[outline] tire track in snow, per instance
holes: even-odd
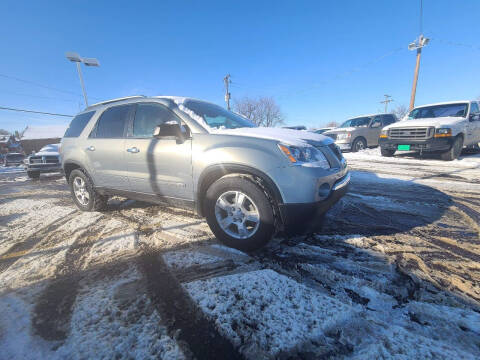
[[[73,210],[66,216],[51,223],[45,227],[41,229],[33,235],[28,237],[24,241],[17,243],[7,250],[0,258],[0,274],[6,270],[18,260],[18,259],[27,254],[41,241],[52,232],[68,222],[76,216],[78,212],[77,210]]]
[[[138,259],[138,263],[145,276],[150,297],[161,316],[165,321],[171,337],[176,338],[180,346],[184,346],[184,352],[198,359],[241,359],[245,358],[233,347],[230,341],[222,336],[216,328],[214,323],[207,318],[182,287],[180,283],[170,271],[161,256],[161,252],[146,248]]]
[[[35,332],[43,338],[47,340],[63,340],[67,337],[73,308],[79,288],[79,282],[85,274],[84,265],[91,248],[99,238],[99,235],[103,236],[107,236],[118,231],[118,229],[114,229],[102,234],[105,221],[100,221],[86,230],[67,251],[64,261],[57,267],[55,277],[49,283],[41,293],[36,301],[32,317],[32,326]]]

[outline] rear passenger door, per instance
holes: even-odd
[[[109,107],[101,114],[87,140],[86,145],[84,150],[88,159],[90,167],[93,171],[94,182],[95,186],[128,191],[129,185],[127,174],[127,165],[125,159],[125,137],[127,125],[130,119],[133,115],[134,105],[129,104]]]
[[[125,153],[128,166],[129,179],[131,191],[139,193],[154,194],[163,200],[178,199],[193,201],[193,188],[191,154],[192,139],[188,139],[182,143],[178,142],[174,137],[158,138],[153,136],[155,127],[166,122],[175,122],[182,126],[181,120],[169,109],[158,103],[141,102],[137,104],[134,118],[129,127]]]

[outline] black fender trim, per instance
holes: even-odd
[[[203,199],[210,185],[223,176],[233,173],[248,174],[260,178],[269,191],[274,200],[278,205],[283,204],[283,199],[278,188],[272,179],[266,174],[259,170],[249,166],[237,164],[230,164],[219,164],[208,166],[200,175],[197,186],[196,205],[196,210],[199,215],[203,217]]]

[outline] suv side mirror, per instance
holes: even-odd
[[[382,126],[381,122],[374,122],[373,124],[372,122],[371,128],[378,128]]]
[[[175,122],[166,122],[155,127],[153,134],[153,136],[159,138],[170,137],[174,137],[180,142],[184,142],[186,137],[179,124]]]

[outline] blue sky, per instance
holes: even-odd
[[[2,43],[0,62],[0,106],[15,107],[75,115],[83,106],[80,85],[74,65],[64,58],[65,51],[75,51],[86,57],[97,57],[101,63],[101,68],[83,68],[89,102],[134,94],[192,96],[224,105],[222,77],[229,72],[232,76],[232,100],[247,96],[273,96],[280,105],[288,124],[303,124],[314,128],[332,120],[341,121],[352,116],[380,111],[383,94],[393,95],[394,105],[408,105],[415,61],[414,53],[407,50],[407,45],[417,37],[419,32],[419,0],[344,1],[155,1],[149,2],[135,1],[99,2],[77,1],[17,1],[3,0],[0,4],[0,36]],[[430,45],[423,50],[416,104],[451,100],[477,98],[480,94],[480,0],[424,0],[424,34],[432,39]],[[0,127],[9,130],[21,129],[28,125],[56,125],[68,122],[65,118],[0,111]],[[65,91],[61,92],[12,79],[4,76],[14,77]]]

